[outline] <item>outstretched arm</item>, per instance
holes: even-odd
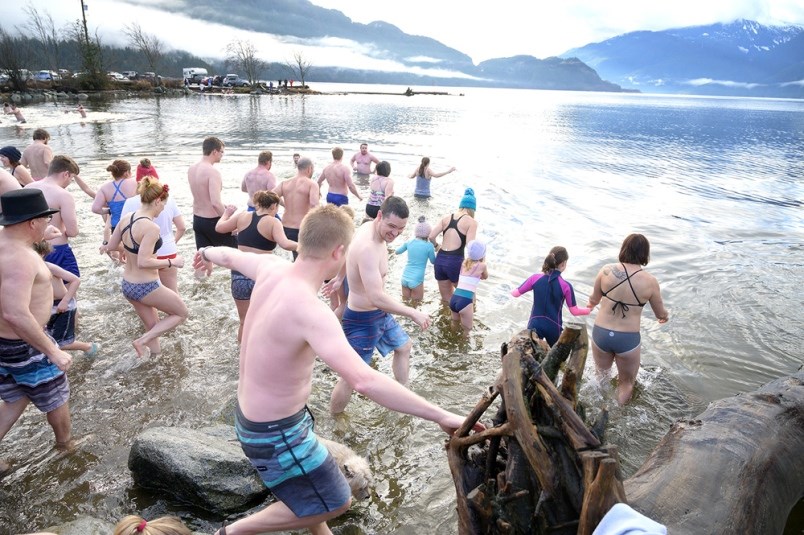
[[[457,169],[454,167],[452,167],[446,171],[439,173],[432,173],[434,172],[429,173],[431,177],[434,177],[439,178],[444,176],[455,171]]]
[[[238,271],[247,277],[255,280],[257,275],[258,268],[265,262],[282,262],[285,261],[273,255],[262,255],[254,253],[240,251],[230,247],[217,246],[219,247],[204,247],[196,251],[193,262],[194,269],[205,269],[207,275],[211,273],[214,265],[218,265],[227,269]]]

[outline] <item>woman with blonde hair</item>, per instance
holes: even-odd
[[[171,516],[167,516],[148,521],[139,516],[133,515],[128,515],[119,521],[114,529],[113,535],[192,535],[191,531],[179,518]]]
[[[276,217],[280,199],[276,193],[268,191],[256,191],[253,196],[254,211],[246,211],[234,216],[236,210],[234,206],[228,205],[215,227],[216,232],[223,234],[229,234],[237,230],[238,250],[261,254],[272,253],[277,245],[288,251],[297,251],[297,242],[288,239],[281,223]],[[236,271],[232,271],[231,290],[238,312],[240,324],[238,331],[238,344],[241,340],[244,318],[249,307],[251,294],[255,284],[253,280]]]
[[[152,354],[160,352],[159,336],[175,328],[187,319],[187,308],[178,294],[172,290],[160,284],[159,269],[175,267],[182,268],[184,261],[179,255],[174,258],[158,259],[156,253],[162,244],[159,226],[153,221],[163,210],[168,197],[168,187],[152,177],[145,177],[138,186],[141,203],[141,208],[125,216],[115,230],[108,244],[101,246],[101,254],[117,249],[121,244],[127,252],[122,284],[122,291],[127,300],[131,303],[147,330],[141,337],[132,342],[138,356],[143,356],[147,348]],[[168,315],[159,320],[158,310]]]

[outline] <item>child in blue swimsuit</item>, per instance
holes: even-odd
[[[423,296],[423,283],[428,259],[432,265],[435,261],[435,248],[428,238],[432,227],[426,221],[425,216],[420,216],[415,231],[415,238],[403,244],[396,250],[396,254],[408,253],[408,262],[403,273],[401,283],[403,299],[421,300]]]

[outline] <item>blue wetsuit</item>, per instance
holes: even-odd
[[[532,289],[533,295],[533,302],[531,314],[528,324],[528,328],[537,332],[538,336],[545,339],[552,346],[558,341],[562,328],[562,310],[565,300],[572,315],[588,315],[591,309],[578,307],[576,301],[572,285],[563,279],[559,270],[553,270],[546,274],[542,273],[534,274],[516,289],[512,293],[516,298]]]

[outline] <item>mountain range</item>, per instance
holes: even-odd
[[[469,56],[428,37],[407,34],[388,22],[355,23],[340,11],[316,6],[306,0],[228,0],[224,10],[219,0],[179,0],[157,4],[147,0],[126,0],[131,3],[145,5],[205,21],[278,36],[284,41],[308,44],[334,38],[356,42],[364,55],[372,59],[392,61],[400,65],[400,72],[377,71],[358,64],[350,68],[313,65],[308,81],[387,83],[414,85],[483,86],[526,88],[761,96],[804,98],[804,28],[797,26],[764,26],[753,21],[741,20],[729,23],[652,32],[633,32],[571,50],[557,57],[541,59],[525,55],[487,60],[475,66]],[[442,74],[437,75],[420,74],[436,67]]]

